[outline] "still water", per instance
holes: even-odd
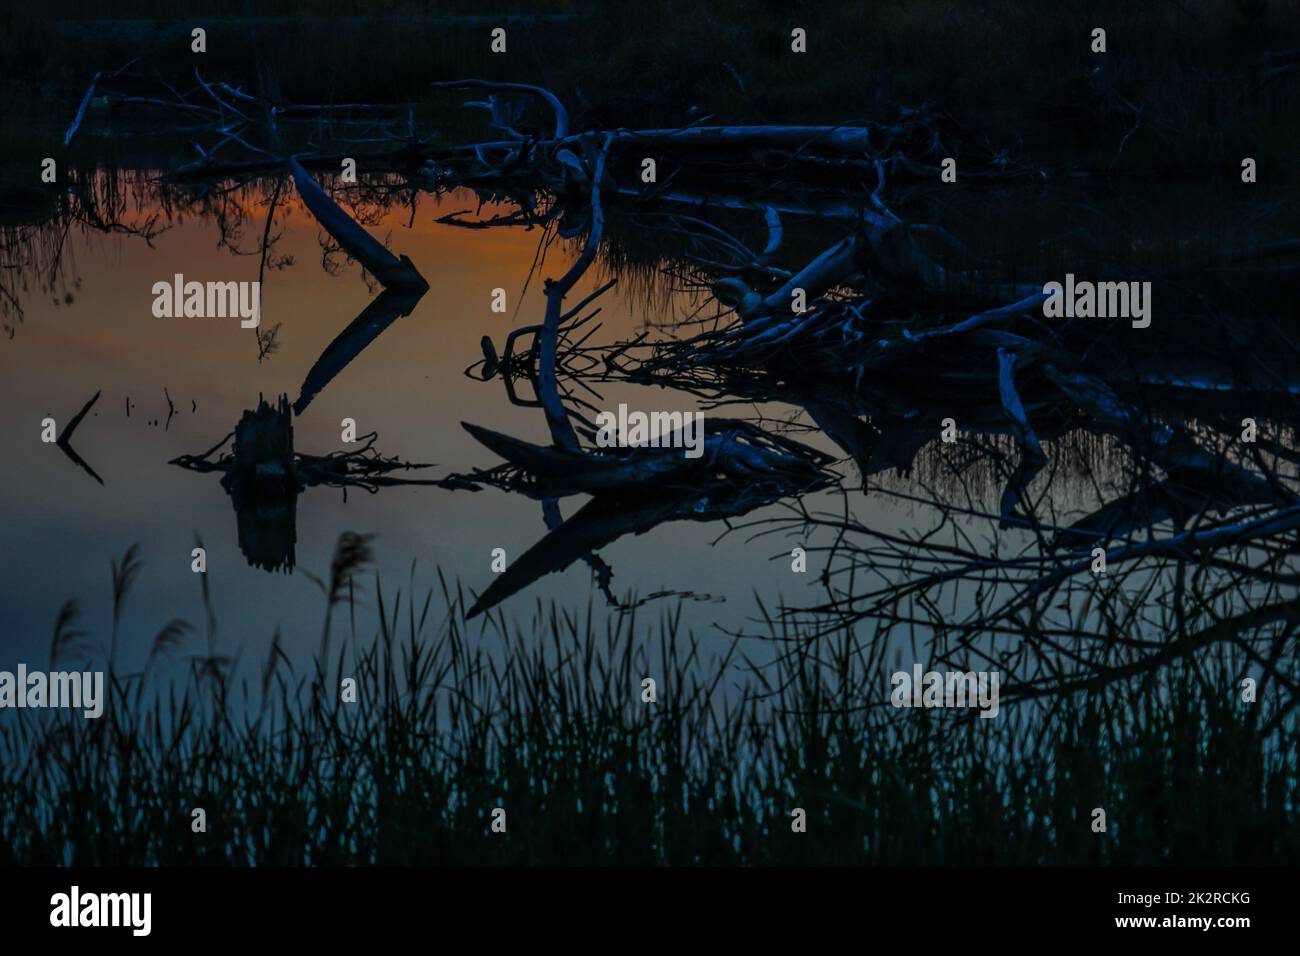
[[[152,240],[58,224],[58,273],[32,243],[24,265],[21,320],[10,319],[11,338],[0,343],[0,438],[6,450],[0,616],[4,663],[45,660],[58,607],[69,598],[79,600],[90,636],[106,643],[111,619],[110,563],[138,541],[143,564],[121,625],[120,664],[129,670],[142,662],[156,633],[170,618],[203,621],[200,584],[190,565],[196,534],[203,539],[223,652],[259,659],[277,627],[289,655],[310,653],[320,639],[321,593],[303,573],[274,573],[249,566],[237,544],[235,512],[216,475],[193,473],[167,463],[176,456],[203,453],[231,431],[243,411],[285,392],[292,402],[322,351],[376,296],[358,266],[336,253],[323,262],[325,235],[289,189],[279,199],[272,262],[263,277],[261,334],[278,326],[275,351],[259,360],[258,335],[234,318],[156,318],[152,287],[179,274],[196,281],[255,281],[259,274],[259,247],[271,185],[260,184],[237,195],[244,217],[238,235],[224,237],[215,217],[177,208],[145,189],[124,190],[122,221],[166,227]],[[408,255],[431,286],[410,315],[398,319],[332,381],[294,422],[296,449],[316,456],[343,449],[341,420],[354,418],[358,435],[377,430],[382,454],[433,465],[426,478],[495,466],[500,461],[460,426],[466,421],[542,444],[549,442],[541,410],[511,405],[499,380],[484,382],[466,375],[486,334],[500,347],[510,330],[539,321],[544,307],[539,274],[523,287],[538,251],[539,229],[466,230],[434,221],[452,210],[475,209],[485,219],[496,212],[463,191],[378,213],[366,226],[396,252]],[[375,564],[390,602],[392,591],[436,587],[435,568],[473,593],[491,584],[493,548],[514,559],[546,532],[540,503],[490,488],[474,492],[415,486],[366,491],[311,487],[297,500],[296,566],[324,578],[341,532],[374,534]],[[746,628],[756,619],[755,591],[772,606],[817,590],[816,573],[792,575],[788,542],[724,533],[722,523],[678,521],[620,539],[600,554],[614,572],[612,591],[622,599],[664,593],[639,611],[646,618],[681,607],[683,625],[719,649],[726,644],[719,630]],[[579,562],[508,599],[500,610],[526,626],[538,603],[555,599],[570,610],[608,612],[588,566]],[[603,299],[598,338],[607,343],[632,335],[654,316],[644,292],[617,287]],[[584,398],[601,408],[698,410],[699,399],[684,393],[611,384]],[[72,445],[103,479],[102,487],[41,436],[43,419],[53,418],[59,431],[97,390],[102,395],[76,431]],[[888,503],[861,501],[859,510],[885,526],[904,518]],[[549,248],[541,275],[559,275],[574,251],[557,242]],[[594,269],[570,296],[574,302],[608,276]],[[508,312],[490,310],[495,288],[506,289]],[[801,439],[840,457],[834,445],[815,433]],[[586,499],[570,497],[559,504],[566,518]],[[796,411],[773,405],[764,414],[790,419]]]

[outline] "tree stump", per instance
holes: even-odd
[[[245,411],[235,429],[234,466],[222,481],[231,495],[237,515],[239,547],[251,565],[271,570],[292,570],[295,559],[296,529],[296,498],[302,487],[296,472],[291,411],[287,396],[281,395],[275,408],[260,397],[257,410]]]

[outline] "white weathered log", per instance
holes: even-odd
[[[430,85],[434,88],[452,89],[479,88],[497,90],[512,90],[531,94],[539,97],[545,101],[553,111],[555,119],[554,139],[562,140],[568,137],[569,121],[567,111],[561,101],[552,93],[542,87],[528,84],[489,81],[478,79],[464,79],[455,81],[437,82]]]
[[[604,213],[601,201],[601,184],[611,141],[607,135],[597,155],[591,178],[590,204],[591,208],[590,230],[582,252],[569,269],[560,279],[547,283],[545,295],[547,303],[543,327],[539,334],[538,397],[543,406],[554,444],[565,451],[580,452],[581,446],[560,400],[556,375],[556,354],[564,297],[590,266],[595,257],[604,230]]]
[[[1014,371],[1019,355],[999,347],[997,352],[999,364],[999,390],[1002,406],[1017,427],[1020,439],[1032,455],[1038,458],[1046,458],[1035,433],[1029,421],[1014,381]]]
[[[93,76],[85,95],[82,100],[73,121],[65,134],[64,143],[65,148],[69,144],[83,121],[85,113],[92,98],[101,73],[97,71]]]
[[[348,254],[359,262],[387,288],[427,289],[427,283],[406,256],[396,257],[341,209],[306,172],[295,158],[289,157],[288,165],[300,196],[304,203],[326,230]]]

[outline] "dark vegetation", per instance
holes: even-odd
[[[58,139],[91,150],[148,147],[161,208],[212,215],[232,250],[257,195],[262,269],[274,269],[277,202],[295,191],[325,232],[323,258],[349,256],[382,291],[321,354],[291,408],[296,416],[427,289],[415,250],[398,255],[369,233],[376,213],[457,189],[507,212],[442,216],[454,228],[536,230],[545,303],[467,371],[546,420],[546,446],[464,423],[501,465],[427,480],[386,477],[408,463],[378,454],[307,456],[293,448],[289,400],[247,413],[234,443],[171,464],[224,476],[250,563],[293,567],[293,499],[310,484],[424,483],[535,498],[548,533],[470,602],[446,592],[435,625],[407,599],[406,630],[378,599],[378,635],[329,654],[330,620],[349,601],[365,541],[340,545],[315,673],[285,679],[274,647],[261,692],[243,697],[213,646],[198,656],[185,698],[154,697],[152,675],[118,676],[108,718],[90,727],[31,719],[3,738],[16,783],[3,822],[14,859],[92,862],[1196,862],[1295,862],[1299,486],[1296,155],[1300,9],[1269,3],[1060,4],[1050,18],[1029,4],[916,3],[579,5],[511,25],[510,57],[489,56],[485,23],[415,21],[397,4],[353,32],[310,20],[238,19],[217,24],[201,71],[166,27],[155,57],[133,64],[134,25],[117,51],[102,26],[71,6],[65,23],[13,18],[8,43],[62,35],[15,110],[60,100]],[[803,545],[824,568],[814,603],[766,612],[756,635],[783,649],[774,668],[703,666],[670,616],[645,640],[599,551],[614,541],[681,519],[714,521],[783,555]],[[154,240],[162,223],[126,220],[117,179],[75,165],[62,187],[40,191],[1,236],[16,265],[54,265],[71,226]],[[687,391],[710,407],[706,455],[696,462],[657,449],[599,446],[592,417],[609,382]],[[915,660],[1004,673],[1005,714],[991,722],[885,708],[885,673],[905,646]],[[537,615],[543,646],[528,644],[499,606],[541,577],[582,560],[617,609],[611,634],[559,607]],[[1152,283],[1155,321],[1044,318],[1042,285],[1070,271],[1093,280]],[[629,279],[645,287],[654,327],[624,342],[597,337],[601,294]],[[862,495],[914,508],[916,524],[900,532],[853,511]],[[714,408],[781,404],[798,422],[711,415]],[[639,678],[661,667],[661,703],[639,703]],[[21,293],[0,274],[11,330],[21,322]],[[189,834],[187,806],[208,803],[208,837]],[[950,416],[962,440],[922,461]],[[488,834],[486,813],[499,804],[511,814],[508,836]],[[363,685],[355,707],[336,701],[345,669]],[[337,180],[340,156],[360,157],[362,182]],[[809,54],[789,54],[790,27],[809,30]],[[789,834],[791,807],[809,809],[809,834]],[[959,187],[938,180],[943,158],[957,158]],[[1109,53],[1088,52],[1092,27],[1106,27]],[[1114,824],[1104,837],[1087,828],[1099,805]],[[815,450],[799,432],[818,430],[838,454]],[[591,269],[604,270],[594,293],[573,293]],[[1259,182],[1241,182],[1242,157],[1258,161]],[[1259,680],[1258,703],[1241,702],[1245,676]],[[494,653],[469,617],[505,643]],[[357,69],[378,49],[384,70]]]
[[[982,148],[1007,149],[1019,161],[1084,168],[1111,167],[1117,142],[1131,131],[1117,168],[1205,169],[1244,152],[1281,167],[1298,146],[1294,126],[1266,121],[1296,108],[1300,9],[1274,0],[1163,0],[1138,5],[1121,0],[1037,4],[1000,0],[977,4],[939,0],[813,3],[723,1],[704,5],[683,0],[502,4],[485,16],[477,3],[313,3],[98,2],[10,5],[0,16],[0,61],[5,64],[4,124],[7,156],[56,141],[90,76],[139,58],[139,74],[169,77],[190,74],[189,28],[206,18],[211,39],[202,64],[207,75],[245,74],[255,61],[273,65],[285,102],[386,102],[440,107],[438,126],[453,122],[446,98],[429,95],[428,83],[467,76],[545,84],[570,104],[581,127],[671,126],[711,114],[729,123],[831,123],[878,118],[889,104],[930,105],[960,125],[964,160]],[[497,20],[511,28],[509,55],[487,55],[487,32]],[[1108,30],[1109,52],[1100,58],[1088,51],[1088,33],[1099,25]],[[790,56],[790,30],[797,25],[809,31],[809,54]],[[336,17],[357,17],[341,29]]]
[[[322,590],[326,603],[322,644],[312,671],[293,673],[275,633],[258,681],[239,680],[215,635],[216,617],[209,603],[206,641],[184,620],[162,628],[143,674],[114,673],[104,717],[89,721],[60,712],[16,711],[0,719],[0,863],[301,865],[306,864],[1239,864],[1300,862],[1294,720],[1265,734],[1273,705],[1246,706],[1230,691],[1243,659],[1231,648],[1124,683],[1081,689],[1040,710],[1020,708],[991,720],[880,706],[886,691],[882,651],[846,630],[817,644],[769,620],[791,649],[774,668],[746,667],[743,640],[723,659],[705,660],[671,614],[649,625],[629,614],[604,628],[587,615],[541,606],[524,628],[492,615],[477,628],[464,622],[465,597],[454,588],[390,594],[366,574],[366,539],[345,535]],[[51,649],[58,665],[73,666],[90,648],[71,604],[61,614]],[[115,571],[115,609],[123,606],[138,565],[131,553]],[[340,677],[357,679],[358,703],[340,703]],[[655,676],[659,702],[641,703],[641,679]],[[492,808],[507,809],[507,833],[490,832]],[[190,832],[193,807],[207,810],[208,832]],[[794,807],[808,811],[807,833],[790,832]],[[1096,806],[1107,809],[1107,834],[1089,828]],[[328,636],[350,621],[342,646],[331,652]]]

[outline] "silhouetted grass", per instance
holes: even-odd
[[[0,721],[0,864],[1020,864],[1295,863],[1300,860],[1294,721],[1265,737],[1266,713],[1239,702],[1240,664],[1226,650],[1146,678],[1035,705],[1007,706],[996,719],[970,719],[955,712],[864,708],[888,681],[885,665],[847,632],[811,645],[776,627],[790,652],[769,668],[739,667],[739,651],[709,662],[671,614],[645,629],[630,615],[601,624],[551,606],[524,627],[496,618],[477,631],[463,623],[464,597],[444,584],[414,603],[400,592],[390,599],[377,579],[366,595],[373,635],[347,638],[337,656],[296,677],[275,633],[258,690],[233,676],[232,663],[209,646],[191,659],[186,681],[166,682],[154,665],[178,654],[189,626],[173,620],[159,634],[145,674],[110,676],[111,698],[99,721],[62,711],[10,711]],[[364,539],[345,535],[323,591],[328,615],[346,603],[355,617],[369,555]],[[79,646],[76,605],[59,614],[55,650]],[[125,600],[133,551],[115,573],[115,599]],[[342,677],[357,681],[357,703],[340,702]],[[641,680],[656,678],[658,702],[641,703]],[[490,832],[492,808],[507,809],[507,832]],[[807,811],[807,833],[791,832],[791,810]],[[206,809],[207,833],[190,831],[194,807]],[[1106,809],[1108,832],[1090,830],[1094,807]],[[1277,662],[1294,669],[1294,651]]]

